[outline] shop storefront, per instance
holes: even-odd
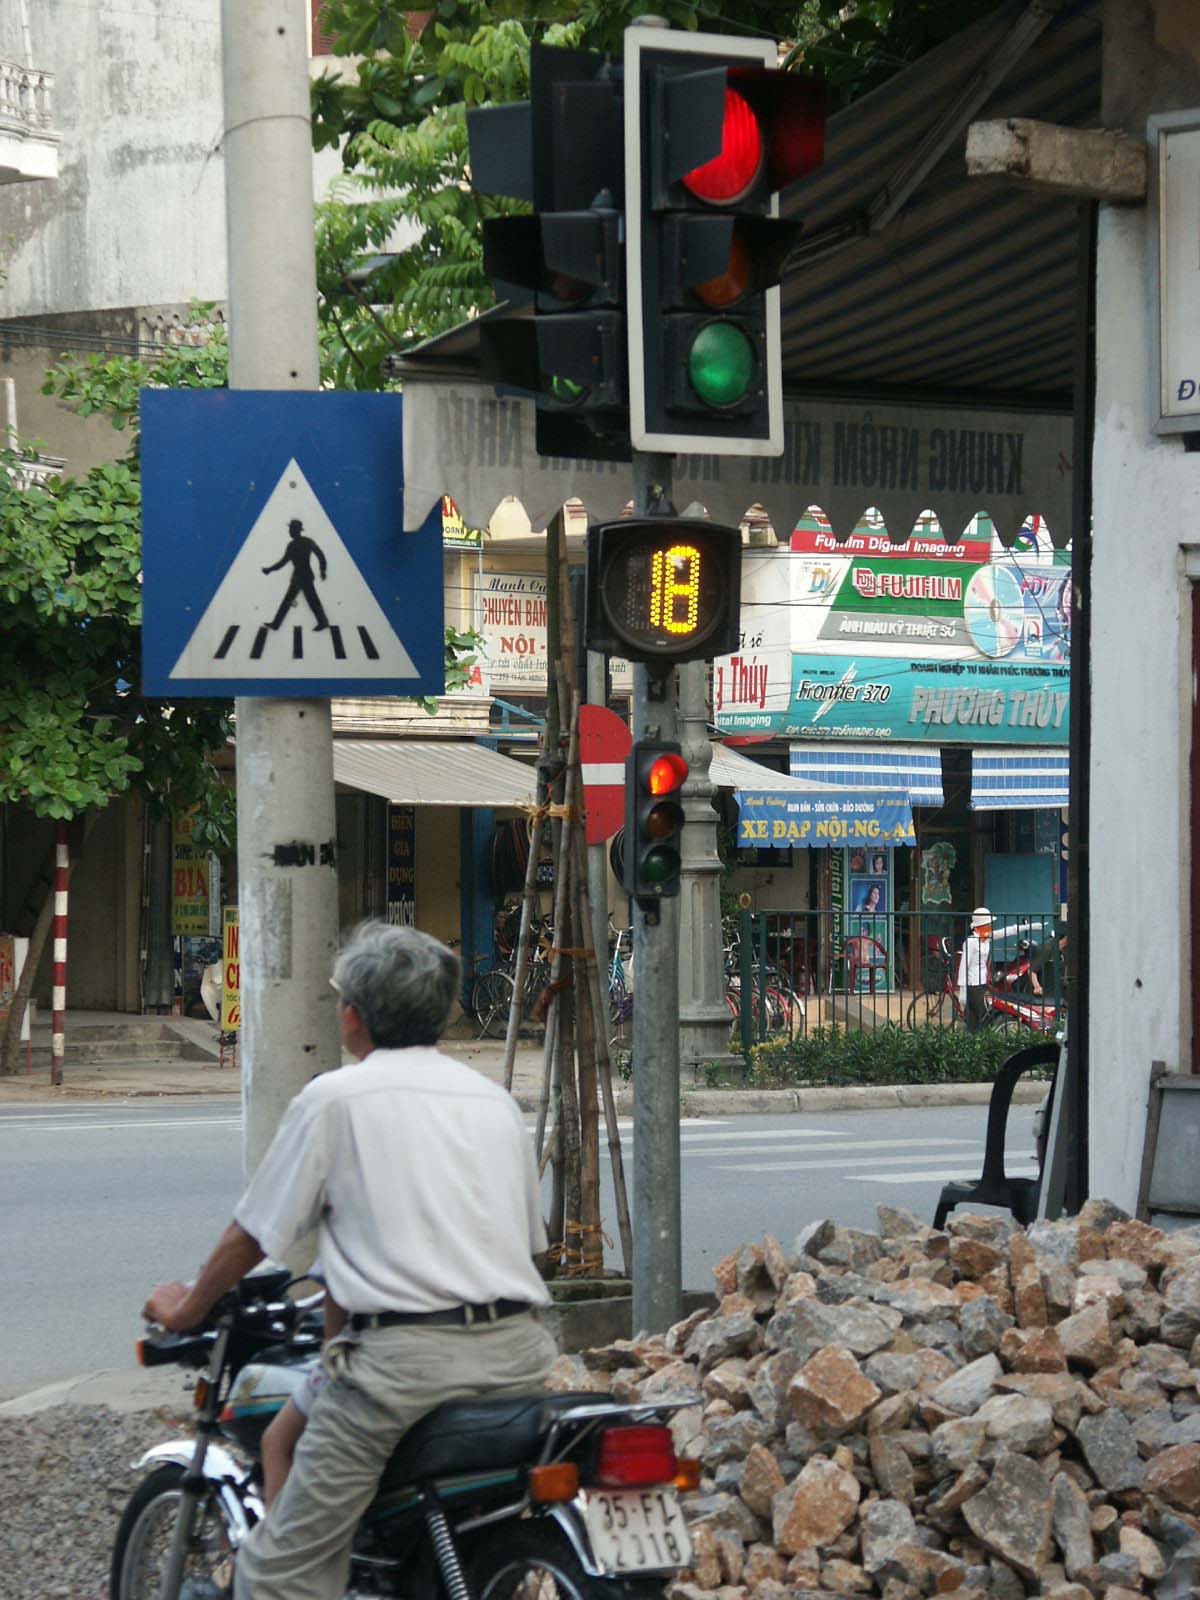
[[[714,663],[714,721],[744,752],[777,764],[784,755],[789,776],[815,786],[839,786],[904,801],[911,809],[911,832],[903,837],[864,827],[837,838],[807,830],[768,839],[739,826],[739,849],[816,848],[807,871],[785,873],[794,908],[817,912],[833,940],[861,939],[873,969],[842,978],[881,992],[919,983],[921,957],[943,937],[958,940],[971,907],[985,902],[1021,936],[1047,936],[1064,911],[1069,711],[1069,556],[1054,549],[1042,519],[1031,517],[1011,551],[1000,546],[986,517],[975,517],[958,543],[948,543],[932,520],[921,521],[907,540],[894,543],[878,515],[865,517],[846,542],[838,543],[824,517],[813,510],[799,523],[787,547],[746,555],[743,574],[743,649]]]

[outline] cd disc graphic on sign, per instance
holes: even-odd
[[[964,620],[971,639],[981,653],[992,658],[1008,655],[1017,645],[1022,637],[1025,611],[1023,595],[1017,578],[1005,567],[980,567],[969,582],[964,596]]]

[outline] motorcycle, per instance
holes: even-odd
[[[398,1444],[355,1534],[347,1599],[402,1596],[419,1600],[510,1600],[529,1580],[540,1600],[658,1600],[665,1583],[691,1560],[691,1543],[677,1492],[699,1486],[700,1462],[677,1457],[666,1416],[691,1401],[620,1405],[604,1394],[536,1392],[519,1398],[452,1401],[427,1414]],[[221,1600],[231,1594],[236,1549],[264,1513],[260,1446],[265,1429],[303,1379],[304,1364],[321,1349],[321,1292],[302,1299],[284,1298],[301,1280],[274,1266],[251,1274],[215,1307],[204,1327],[184,1334],[152,1331],[139,1341],[139,1359],[144,1366],[172,1364],[195,1370],[196,1437],[156,1444],[134,1466],[150,1470],[134,1490],[119,1523],[111,1564],[110,1600]]]
[[[1035,993],[1032,985],[1033,947],[1030,941],[1022,940],[1013,959],[995,971],[988,995],[987,1026],[996,1029],[1023,1027],[1040,1033],[1054,1034],[1061,1025],[1058,1006]]]

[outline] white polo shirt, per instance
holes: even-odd
[[[362,1061],[316,1077],[290,1103],[266,1154],[233,1216],[271,1257],[282,1257],[297,1240],[316,1230],[321,1263],[331,1295],[347,1312],[428,1311],[505,1299],[545,1305],[550,1297],[530,1257],[548,1247],[532,1145],[516,1103],[503,1089],[434,1047],[376,1050]]]

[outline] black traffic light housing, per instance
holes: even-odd
[[[624,885],[628,894],[653,918],[660,900],[678,896],[680,887],[682,830],[685,822],[680,793],[689,771],[678,742],[646,739],[636,742],[626,761],[624,846],[625,852]]]
[[[531,48],[531,101],[468,112],[472,183],[477,192],[532,202],[533,214],[491,216],[483,224],[484,271],[513,312],[481,327],[482,373],[495,384],[531,393],[537,406],[537,447],[540,454],[602,459],[629,459],[623,235],[624,174],[619,77],[600,54],[535,45]]]
[[[819,164],[823,156],[824,96],[819,83],[778,68],[774,43],[634,26],[625,32],[625,130],[629,376],[632,443],[635,449],[752,455],[779,454],[783,447],[778,280],[800,224],[778,219],[778,191]]]
[[[709,660],[738,648],[740,618],[741,531],[700,518],[643,517],[590,526],[587,547],[586,633],[588,648],[650,665],[670,666],[692,660]]]

